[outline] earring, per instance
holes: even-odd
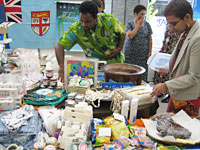
[[[188,23],[187,24],[187,28],[190,28],[191,25]]]

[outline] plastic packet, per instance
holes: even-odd
[[[134,128],[132,127],[137,127],[137,125],[132,125],[128,124],[127,126],[130,132],[130,136],[133,137],[134,137],[135,133],[134,132]]]
[[[141,137],[147,136],[146,135],[146,128],[133,126],[131,127],[129,127],[133,129],[134,133],[134,135]]]
[[[92,139],[92,143],[95,143],[96,139],[96,126],[100,125],[100,124],[104,123],[104,121],[100,119],[96,118],[95,118],[91,120],[91,127]]]
[[[155,145],[155,143],[147,136],[143,136],[145,137],[139,137],[140,145],[141,145],[145,147],[154,147]]]
[[[111,137],[109,136],[100,136],[99,132],[100,128],[105,128],[106,126],[102,124],[97,126],[96,127],[96,139],[95,146],[100,146],[104,144],[110,144],[111,143],[110,140]]]
[[[112,150],[110,149],[115,150],[121,150],[121,148],[114,144],[104,144],[104,149],[107,150]]]
[[[113,140],[119,139],[119,138],[123,136],[128,137],[129,137],[129,133],[130,135],[128,128],[125,123],[125,122],[117,120],[113,117],[111,116],[110,116],[105,119],[104,120],[105,123],[107,127],[110,127],[111,129],[112,136]]]

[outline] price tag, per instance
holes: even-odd
[[[99,128],[99,136],[111,136],[111,128]]]

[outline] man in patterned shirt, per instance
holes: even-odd
[[[89,1],[84,1],[80,6],[79,10],[80,12],[80,20],[71,25],[64,35],[57,43],[55,47],[56,56],[59,66],[58,74],[59,74],[58,78],[64,83],[64,49],[70,50],[77,42],[83,50],[86,56],[92,58],[97,58],[100,60],[105,60],[109,63],[123,63],[123,55],[122,50],[125,34],[125,26],[120,23],[118,19],[111,14],[102,13],[98,13],[97,5],[93,2]]]

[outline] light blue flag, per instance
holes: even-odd
[[[10,39],[11,37],[13,41],[10,44],[10,48],[54,48],[56,41],[56,4],[54,0],[21,0],[22,12],[22,24],[16,24],[8,28],[8,35]]]

